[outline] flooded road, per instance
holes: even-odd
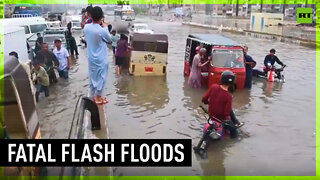
[[[252,89],[239,91],[234,94],[234,109],[238,118],[246,124],[242,129],[243,133],[236,139],[228,139],[215,143],[209,147],[208,160],[202,160],[193,154],[193,162],[192,167],[176,168],[129,168],[123,167],[113,168],[114,176],[129,175],[283,175],[315,175],[316,131],[316,98],[315,72],[316,58],[315,49],[263,39],[259,39],[227,33],[221,34],[249,46],[249,53],[257,62],[257,67],[261,67],[265,56],[271,48],[276,48],[276,54],[287,66],[285,70],[286,83],[269,83],[259,79],[253,79]],[[201,103],[201,98],[206,89],[192,89],[186,86],[187,80],[183,75],[184,57],[186,38],[191,33],[218,33],[217,31],[189,26],[184,26],[179,23],[158,21],[141,18],[138,22],[147,22],[152,29],[157,33],[167,34],[169,39],[168,71],[166,77],[146,77],[116,76],[110,50],[109,57],[110,62],[106,88],[104,93],[111,102],[105,106],[106,111],[110,138],[132,138],[136,139],[169,138],[185,138],[192,139],[195,146],[202,134],[202,127],[206,120],[202,111],[198,107]],[[71,70],[69,82],[61,80],[56,84],[50,87],[50,97],[46,99],[42,96],[38,106],[42,136],[44,138],[67,138],[69,131],[77,97],[81,94],[87,94],[88,86],[88,71],[85,50],[79,48],[80,57]]]

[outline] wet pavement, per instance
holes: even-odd
[[[212,144],[208,151],[209,159],[203,160],[193,154],[193,167],[175,168],[150,168],[146,167],[134,168],[119,167],[112,170],[115,176],[130,175],[293,175],[315,175],[316,131],[316,111],[315,107],[316,87],[315,83],[316,73],[316,53],[315,49],[263,39],[259,39],[227,33],[221,34],[248,45],[250,54],[258,63],[257,67],[262,67],[262,62],[269,49],[276,48],[278,57],[287,65],[285,71],[286,83],[268,83],[260,79],[253,79],[253,89],[239,91],[234,94],[234,109],[238,118],[246,124],[242,129],[238,139],[228,139]],[[206,120],[202,111],[198,107],[201,103],[201,97],[206,89],[192,89],[186,86],[187,80],[183,75],[184,56],[186,39],[189,33],[220,33],[216,31],[194,27],[184,26],[177,22],[167,22],[141,18],[138,22],[147,22],[156,33],[163,33],[168,35],[169,41],[168,71],[166,77],[143,77],[119,76],[115,75],[111,52],[109,50],[109,69],[106,88],[104,93],[111,102],[105,107],[108,120],[107,124],[110,138],[148,138],[191,138],[195,146],[202,134],[202,127]],[[88,88],[88,74],[86,54],[84,49],[79,49],[80,56],[71,70],[69,81],[62,80],[50,87],[50,98],[45,98],[42,94],[38,107],[42,138],[67,138],[77,98],[81,94],[87,94]]]

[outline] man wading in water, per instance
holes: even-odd
[[[97,6],[92,9],[92,14],[93,24],[85,24],[84,31],[85,37],[87,44],[87,50],[89,70],[89,96],[94,100],[96,104],[104,104],[108,103],[108,100],[102,96],[103,90],[105,86],[107,76],[108,68],[108,51],[107,44],[111,41],[111,37],[106,24],[102,22],[103,14],[103,10]]]

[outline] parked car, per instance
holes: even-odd
[[[150,34],[154,34],[154,31],[151,29],[150,29],[148,25],[143,23],[136,23],[132,25],[131,28],[131,32],[134,33],[143,33]]]

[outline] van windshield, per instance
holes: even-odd
[[[30,25],[31,33],[35,33],[44,31],[46,28],[47,27],[46,24],[38,24],[34,25]]]
[[[216,51],[212,52],[212,58],[211,65],[215,67],[234,68],[240,68],[244,67],[243,52],[242,50],[214,50]]]

